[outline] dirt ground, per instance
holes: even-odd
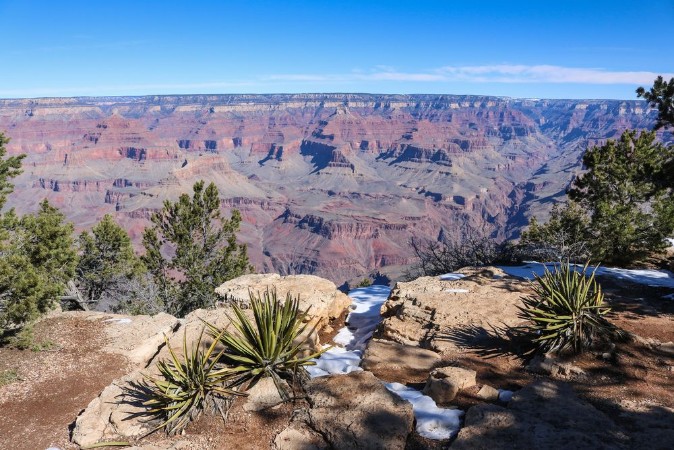
[[[0,371],[15,370],[19,379],[0,388],[0,449],[43,450],[51,446],[69,450],[77,447],[69,443],[69,430],[77,416],[100,391],[115,379],[127,373],[130,367],[122,356],[103,352],[104,340],[100,325],[93,321],[55,315],[44,319],[35,326],[36,341],[54,343],[48,350],[37,351],[0,348]],[[612,310],[609,320],[627,331],[641,336],[645,341],[618,343],[608,357],[600,351],[570,358],[569,362],[585,371],[587,376],[569,381],[580,395],[606,413],[627,431],[638,432],[641,420],[652,420],[658,423],[674,422],[674,357],[651,343],[674,341],[674,301],[661,299],[672,290],[648,287],[604,278],[602,283]],[[258,413],[245,412],[242,408],[242,401],[237,401],[231,410],[225,426],[219,417],[203,416],[188,428],[185,436],[170,439],[158,432],[141,442],[167,448],[178,439],[189,443],[189,449],[268,449],[275,435],[287,425],[294,411],[305,405],[300,401]],[[540,376],[525,370],[526,361],[511,352],[482,353],[467,351],[459,364],[478,370],[478,383],[516,390]],[[441,448],[448,446],[448,442],[432,442],[415,435],[409,442],[408,449]],[[479,401],[469,390],[458,397],[456,405],[464,409]],[[341,325],[343,317],[331,324],[336,331]],[[321,336],[325,341],[335,332]]]
[[[127,373],[127,362],[123,357],[99,351],[104,342],[98,325],[94,322],[72,318],[56,317],[46,319],[36,324],[34,333],[37,342],[51,342],[51,349],[37,351],[0,348],[0,370],[15,370],[20,378],[16,382],[0,387],[0,449],[39,450],[53,446],[63,448],[76,448],[69,444],[69,427],[78,415],[111,381]]]

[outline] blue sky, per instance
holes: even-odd
[[[674,76],[674,0],[440,1],[411,0],[217,1],[60,1],[0,0],[0,98],[20,97],[224,93],[337,92],[473,94],[544,98],[635,98],[634,91],[638,85],[650,86],[656,75]]]

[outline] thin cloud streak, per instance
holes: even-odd
[[[338,81],[343,82],[364,81],[451,82],[487,83],[560,83],[583,84],[650,84],[659,74],[668,78],[674,76],[672,73],[664,74],[647,71],[612,71],[599,68],[578,68],[548,65],[517,65],[501,64],[499,65],[462,66],[446,66],[426,72],[413,73],[390,70],[379,70],[369,73],[355,73],[336,75],[302,74],[272,75],[264,79],[276,81],[310,81],[317,82]]]

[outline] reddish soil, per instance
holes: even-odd
[[[100,351],[103,341],[98,323],[74,318],[55,317],[46,319],[35,325],[35,337],[37,342],[53,342],[51,350],[35,351],[0,348],[0,370],[17,370],[19,381],[0,387],[0,449],[37,450],[55,446],[65,449],[74,447],[69,444],[69,427],[81,411],[110,383],[127,372],[127,363],[123,357]]]

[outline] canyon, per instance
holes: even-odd
[[[207,95],[17,99],[0,100],[0,130],[11,140],[7,146],[9,155],[24,153],[23,173],[14,180],[15,190],[7,204],[21,212],[33,212],[44,197],[61,209],[80,231],[91,227],[106,213],[112,214],[137,243],[153,212],[161,208],[164,200],[175,200],[201,178],[218,186],[224,215],[235,208],[244,216],[239,239],[248,245],[250,258],[257,272],[320,275],[338,284],[380,272],[395,278],[414,258],[407,241],[413,236],[430,239],[457,235],[468,226],[486,231],[495,239],[516,238],[531,216],[544,217],[554,202],[561,200],[574,177],[581,172],[581,157],[587,148],[617,137],[627,128],[651,129],[657,116],[643,101],[514,99],[497,97],[438,95],[308,94],[282,94],[274,95]],[[660,132],[660,140],[674,141],[671,132]]]

